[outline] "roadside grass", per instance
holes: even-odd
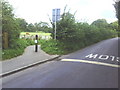
[[[23,54],[25,48],[30,45],[34,45],[34,41],[30,40],[26,40],[18,39],[17,41],[16,39],[16,44],[13,44],[11,47],[11,48],[6,49],[2,50],[2,59],[0,60],[5,60],[10,59],[14,57],[16,57]]]
[[[47,53],[51,55],[56,55],[54,54],[61,55],[65,55],[69,53],[71,53],[84,47],[84,44],[80,43],[82,44],[70,43],[64,43],[57,40],[55,40],[51,39],[51,40],[46,41],[41,44],[41,49]]]
[[[17,42],[13,44],[12,43],[11,48],[5,49],[0,52],[1,53],[0,56],[1,54],[1,59],[0,60],[2,61],[6,60],[19,56],[23,54],[26,47],[31,45],[35,45],[34,40],[32,40],[26,39],[28,40],[23,39],[19,39],[15,41]],[[38,44],[42,44],[48,42],[45,40],[38,40]]]
[[[60,55],[64,55],[77,51],[86,47],[94,44],[99,42],[103,40],[110,39],[108,38],[104,38],[106,39],[97,40],[91,41],[93,42],[86,40],[87,41],[75,42],[59,42],[61,41],[50,39],[52,40],[43,41],[41,44],[41,49],[47,53],[51,55],[57,55],[55,54]]]
[[[48,40],[41,43],[41,49],[47,53],[51,55],[56,54],[60,55],[65,53],[63,49],[64,48],[64,44],[59,42],[59,41],[51,39],[52,40]]]
[[[61,42],[57,40],[51,39],[49,40],[39,40],[38,43],[39,44],[41,45],[41,49],[47,53],[51,55],[57,55],[55,54],[60,55],[65,55],[76,51],[86,47],[95,43],[99,42],[99,40],[95,42],[89,43],[88,41],[84,42],[77,43],[73,42]],[[30,40],[26,40],[18,39],[16,44],[14,44],[11,46],[12,47],[4,50],[2,50],[2,59],[0,60],[5,60],[10,59],[14,57],[16,57],[23,54],[24,52],[24,50],[27,46],[34,45],[34,41]],[[101,39],[100,41],[102,41]]]

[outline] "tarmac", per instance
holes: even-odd
[[[0,61],[1,64],[2,62],[2,72],[0,72],[0,77],[6,76],[11,74],[25,69],[39,64],[43,63],[48,61],[55,60],[55,59],[61,57],[58,55],[50,55],[46,53],[42,50],[40,49],[40,45],[38,45],[38,52],[35,52],[35,45],[31,45],[33,46],[28,46],[25,50],[23,54],[17,57],[10,59],[2,61]]]

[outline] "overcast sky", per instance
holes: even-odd
[[[70,11],[73,15],[76,10],[77,12],[75,16],[75,19],[76,17],[77,21],[86,22],[90,23],[98,19],[102,19],[102,18],[106,19],[109,23],[117,20],[115,15],[115,11],[114,6],[113,7],[114,1],[112,0],[8,0],[9,3],[13,6],[15,15],[20,18],[26,19],[25,20],[29,23],[33,23],[42,21],[44,22],[48,22],[49,24],[49,20],[48,15],[52,18],[52,9],[56,8],[60,8],[61,10],[61,15],[63,12],[64,8],[67,4],[68,7],[66,8],[71,10]]]

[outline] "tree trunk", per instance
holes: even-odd
[[[3,32],[3,49],[7,49],[8,47],[8,33],[7,32]]]

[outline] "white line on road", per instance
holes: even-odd
[[[94,61],[83,60],[75,59],[63,59],[60,61],[65,61],[78,62],[87,63],[100,65],[109,66],[114,67],[118,67],[116,68],[120,67],[120,65],[111,64],[105,63]]]

